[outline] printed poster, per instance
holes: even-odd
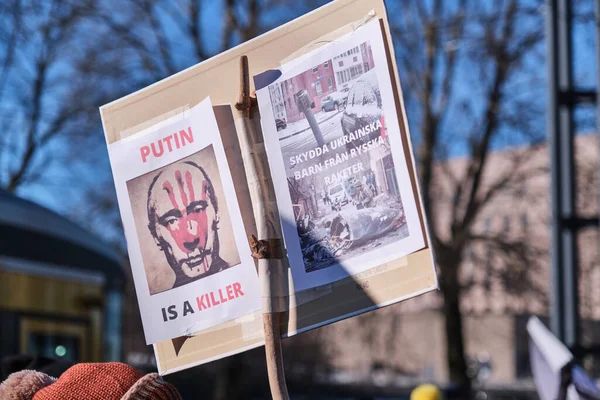
[[[301,58],[281,66],[279,79],[257,91],[262,127],[270,163],[283,230],[295,287],[300,290],[322,285],[353,275],[422,249],[425,244],[401,138],[395,102],[380,23],[376,20],[366,24],[357,30]]]
[[[210,100],[208,98],[184,114],[108,146],[115,183],[146,340],[148,344],[190,334],[248,314],[261,309],[257,275],[245,233],[233,183]]]

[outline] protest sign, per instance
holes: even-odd
[[[382,33],[378,19],[373,21],[308,55],[281,66],[279,79],[257,90],[263,132],[270,162],[288,256],[296,290],[301,290],[329,283],[367,270],[423,248],[425,243],[402,144]],[[260,74],[255,79],[256,88],[263,80]]]
[[[231,176],[210,100],[206,99],[187,112],[187,116],[176,121],[152,127],[108,146],[122,219],[147,343],[153,343],[202,330],[255,311],[260,308],[257,276],[247,242]]]
[[[374,260],[365,270],[359,262],[340,263],[347,273],[330,276],[331,271],[343,272],[334,264],[326,268],[315,268],[308,272],[302,267],[306,275],[323,272],[327,277],[316,280],[318,286],[305,290],[296,288],[311,287],[315,282],[298,278],[285,259],[286,274],[289,278],[284,295],[287,308],[280,319],[282,336],[290,336],[378,308],[436,289],[437,283],[427,232],[425,216],[420,203],[415,167],[384,3],[380,0],[337,0],[283,26],[144,89],[103,107],[101,111],[108,144],[114,144],[128,139],[123,137],[153,125],[184,118],[190,110],[209,95],[212,101],[229,169],[234,183],[235,195],[226,199],[237,198],[246,235],[256,234],[256,228],[236,127],[237,116],[231,106],[239,97],[239,59],[243,54],[248,57],[252,77],[267,71],[286,71],[301,65],[308,66],[301,71],[326,63],[319,59],[317,64],[306,61],[307,57],[318,56],[323,45],[340,39],[354,30],[359,50],[364,42],[375,48],[372,62],[379,89],[387,91],[382,97],[380,112],[384,119],[375,120],[374,130],[384,140],[375,147],[366,145],[375,163],[363,161],[364,171],[357,171],[363,185],[368,185],[375,197],[385,194],[392,200],[386,211],[393,213],[391,225],[374,231],[383,232],[381,245],[367,239],[361,246],[368,242],[374,248],[368,257]],[[263,328],[261,311],[254,311],[211,327],[196,331],[182,329],[178,338],[153,343],[160,374],[166,374],[263,345]],[[317,204],[328,214],[358,210],[359,199],[351,199],[338,210],[327,210],[322,206],[326,200],[317,198]],[[297,230],[296,207],[280,203],[277,195],[277,207],[295,216],[282,221]],[[323,95],[313,113],[328,112],[332,106],[338,110],[335,96],[325,100]],[[262,120],[266,121],[266,114],[272,113],[271,129],[294,123],[288,119],[278,122],[274,111],[261,106]],[[326,185],[323,177],[322,183],[330,200],[338,194],[333,181]],[[272,172],[277,169],[272,149],[278,148],[267,143]],[[326,76],[319,77],[322,95],[330,87]],[[382,184],[398,181],[397,192]],[[277,192],[285,189],[290,197],[289,186],[278,182]],[[360,203],[370,205],[365,192]],[[385,258],[386,251],[395,252],[392,259]],[[377,26],[380,32],[378,37],[371,26]],[[378,167],[377,160],[386,158],[382,166]],[[359,37],[372,29],[372,36]],[[364,22],[367,15],[373,24]],[[374,207],[366,207],[366,215]],[[293,242],[286,237],[286,246]],[[339,50],[338,56],[349,50]],[[398,251],[394,245],[403,247]]]

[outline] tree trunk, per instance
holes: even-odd
[[[471,399],[471,381],[467,373],[467,364],[465,356],[465,351],[462,322],[460,307],[460,284],[458,280],[458,271],[460,263],[459,258],[453,257],[450,260],[446,259],[440,267],[443,272],[440,281],[440,286],[444,300],[444,307],[446,342],[447,348],[446,350],[448,370],[450,382],[455,385],[461,399]]]

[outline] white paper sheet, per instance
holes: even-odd
[[[257,91],[262,127],[273,178],[284,237],[296,290],[301,290],[329,283],[367,270],[423,248],[425,244],[401,138],[393,90],[379,21],[373,20],[351,33],[305,56],[281,66],[281,76],[273,83]],[[298,94],[303,92],[308,95],[308,113],[302,110],[302,100],[297,100]],[[309,121],[311,112],[321,133],[316,133]]]
[[[145,335],[148,344],[192,333],[248,314],[260,309],[260,298],[257,274],[251,257],[233,184],[210,99],[209,97],[180,116],[163,122],[108,146],[109,153]]]

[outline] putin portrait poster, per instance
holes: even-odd
[[[251,313],[261,308],[257,274],[247,241],[232,179],[209,97],[199,104],[183,114],[108,145],[109,153],[146,340],[148,344],[187,335]]]

